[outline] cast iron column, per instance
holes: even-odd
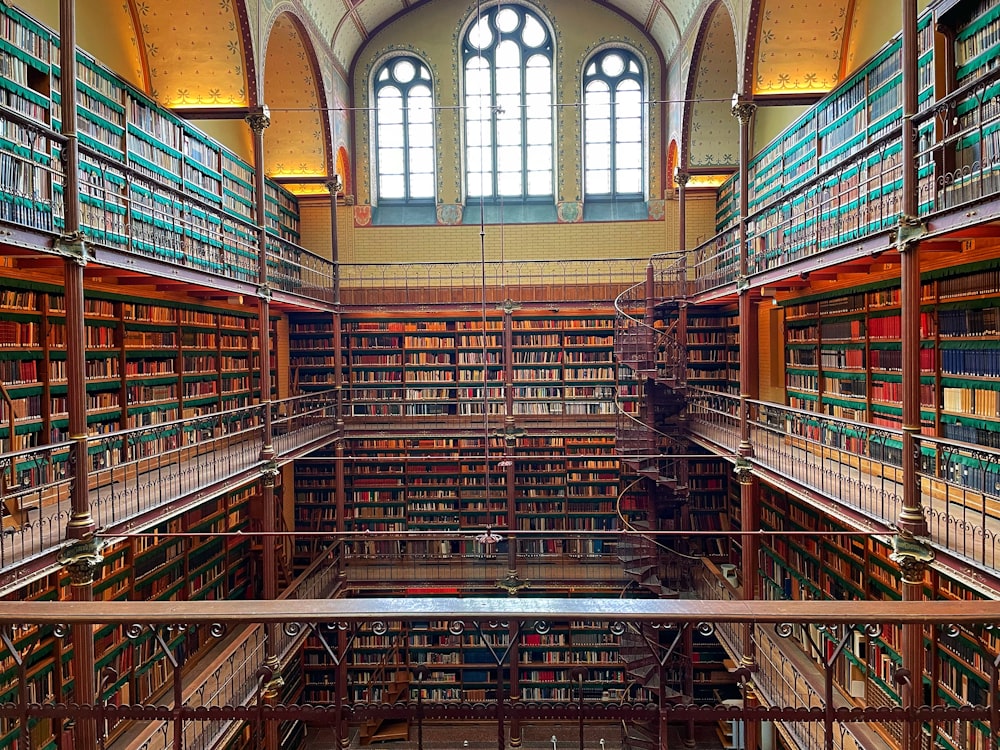
[[[268,280],[265,185],[264,164],[264,131],[271,123],[266,106],[259,106],[245,118],[253,135],[255,194],[257,226],[259,328],[261,369],[260,382],[261,393],[260,400],[263,411],[263,431],[260,458],[265,464],[262,474],[261,530],[262,568],[262,599],[271,600],[277,598],[277,580],[275,538],[274,534],[276,517],[275,488],[279,470],[274,460],[275,455],[272,439],[272,420],[270,310],[271,289]],[[265,667],[272,673],[261,695],[264,699],[272,701],[279,697],[283,684],[280,661],[275,649],[278,625],[267,623]],[[266,750],[279,750],[278,725],[275,720],[265,720],[264,740]]]
[[[903,113],[901,123],[901,212],[896,236],[901,259],[902,389],[902,465],[903,501],[897,524],[900,533],[895,537],[892,557],[901,567],[901,598],[905,601],[921,601],[924,597],[924,582],[927,565],[933,558],[933,551],[922,540],[928,533],[922,505],[920,481],[920,453],[919,438],[921,427],[920,364],[920,305],[921,283],[919,239],[925,229],[918,218],[916,146],[917,133],[913,123],[918,104],[917,0],[902,0],[902,97]],[[902,668],[899,681],[902,703],[906,708],[922,704],[924,661],[924,633],[921,624],[908,624],[901,627],[901,648]],[[907,721],[904,725],[901,750],[919,750],[923,744],[921,722]]]
[[[81,224],[76,96],[76,15],[75,0],[60,0],[60,67],[62,71],[61,122],[65,139],[61,149],[63,172],[64,229],[58,245],[64,256],[64,283],[67,367],[67,394],[73,477],[71,488],[71,515],[66,528],[66,537],[73,542],[60,554],[60,561],[69,568],[72,601],[93,602],[93,583],[102,559],[101,546],[92,536],[97,527],[89,508],[89,459],[87,449],[86,352],[84,300],[84,268],[87,262],[86,249]],[[73,651],[74,701],[81,705],[95,705],[97,698],[93,633],[88,625],[72,625]],[[79,717],[74,726],[74,746],[83,750],[97,750],[97,723],[93,717]]]
[[[756,107],[753,102],[737,95],[731,112],[739,121],[739,233],[737,290],[739,295],[738,322],[738,347],[740,362],[739,428],[740,436],[736,466],[736,475],[740,490],[740,521],[742,530],[751,531],[759,528],[758,488],[749,460],[753,454],[750,425],[749,400],[755,396],[755,371],[758,365],[755,307],[751,298],[749,283],[748,209],[750,144],[751,126]],[[742,597],[751,601],[757,597],[759,543],[756,536],[743,536],[741,548]],[[752,624],[746,624],[743,630],[743,666],[751,670],[756,660]],[[759,723],[748,720],[745,725],[745,750],[753,750],[757,747]]]

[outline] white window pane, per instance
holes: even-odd
[[[543,171],[532,171],[528,173],[528,194],[532,196],[546,196],[552,194],[552,175],[551,171],[541,172]]]
[[[616,115],[620,118],[625,118],[638,119],[642,117],[642,107],[638,94],[634,98],[630,95],[624,97],[618,96],[616,100]]]
[[[497,121],[496,133],[497,131],[497,144],[503,146],[520,145],[522,136],[520,120],[508,120]]]
[[[509,68],[520,69],[521,63],[521,48],[517,43],[511,40],[506,40],[501,42],[497,45],[495,57],[495,64],[498,69],[505,68]]]
[[[411,148],[409,151],[409,165],[411,173],[433,173],[434,169],[434,153],[432,148]]]
[[[626,79],[619,82],[616,89],[617,90],[619,99],[627,95],[631,100],[638,101],[641,97],[641,90],[638,81],[631,79]]]
[[[529,146],[527,149],[527,162],[529,169],[538,170],[551,170],[552,166],[552,149],[547,146]]]
[[[518,146],[498,146],[497,151],[497,161],[500,171],[509,171],[516,170],[520,171],[522,168],[522,149]]]
[[[423,124],[413,125],[411,124],[409,128],[409,144],[411,147],[418,146],[427,146],[433,144],[433,126],[429,124]]]
[[[483,49],[491,45],[493,37],[488,21],[488,17],[483,17],[473,24],[469,30],[467,36],[468,44],[474,49]]]
[[[396,146],[401,147],[404,143],[403,126],[396,124],[389,125],[383,124],[379,124],[377,131],[377,142],[380,147],[392,147]]]
[[[382,69],[377,78],[378,81],[385,81],[389,79],[389,71],[388,66]]]
[[[471,148],[467,150],[467,160],[469,172],[490,171],[492,167],[491,158],[491,150],[483,148]]]
[[[604,143],[588,143],[585,147],[585,163],[588,169],[605,168],[610,166],[611,162],[611,149],[609,145]]]
[[[587,143],[606,143],[610,142],[611,132],[609,120],[586,120],[585,135]]]
[[[620,75],[625,69],[625,60],[619,53],[609,53],[603,59],[601,65],[603,73],[610,78],[614,78]]]
[[[616,164],[624,167],[638,165],[642,164],[642,149],[640,145],[630,143],[628,144],[618,144],[615,153]]]
[[[638,119],[627,119],[616,121],[616,137],[619,142],[641,142],[642,138],[642,121]]]
[[[551,145],[552,141],[552,132],[551,121],[547,120],[528,120],[527,125],[527,143],[534,145]]]
[[[600,101],[600,97],[591,97],[589,94],[585,102],[584,114],[585,118],[589,121],[594,120],[610,120],[611,110],[610,105]]]
[[[466,119],[490,119],[491,98],[488,96],[469,96],[466,101]]]
[[[548,58],[541,55],[533,55],[526,63],[526,68],[527,90],[532,93],[541,93],[551,91],[551,67]]]
[[[530,94],[525,97],[526,110],[525,108],[525,116],[530,119],[547,120],[551,119],[552,115],[552,101],[550,95],[546,94]]]
[[[507,94],[509,95],[497,96],[497,105],[502,110],[498,115],[498,119],[513,119],[520,120],[521,116],[521,97],[517,94]]]
[[[381,175],[379,182],[380,198],[393,199],[405,198],[405,190],[404,180],[401,175]]]
[[[419,174],[411,176],[410,183],[410,198],[433,198],[435,193],[434,190],[434,179],[433,174]]]
[[[487,172],[482,173],[476,172],[470,172],[468,176],[467,191],[470,197],[492,196],[491,175]]]
[[[488,146],[492,143],[491,136],[491,129],[478,122],[470,124],[466,131],[466,144],[470,147]]]
[[[517,172],[503,173],[498,174],[498,194],[505,196],[522,196],[522,177],[521,172]]]
[[[402,122],[402,103],[400,91],[393,87],[386,87],[379,91],[377,99],[377,114],[379,122],[388,123],[393,123]]]
[[[642,186],[641,182],[642,174],[642,169],[619,169],[616,173],[616,188],[619,193],[642,193]]]
[[[610,171],[605,169],[599,170],[592,170],[588,169],[585,174],[586,193],[591,195],[600,194],[608,194],[611,192],[610,181]]]
[[[591,62],[587,67],[585,71],[585,76],[593,76],[596,72],[596,62]]]
[[[380,148],[378,153],[379,165],[379,170],[383,175],[392,174],[401,174],[404,169],[404,150],[401,148]]]
[[[513,10],[509,8],[503,8],[497,13],[495,21],[498,29],[505,34],[513,32],[519,26],[520,19],[517,13]]]
[[[629,72],[636,75],[640,75],[640,70],[638,64],[633,60],[629,62]]]
[[[545,29],[537,19],[532,16],[526,15],[522,38],[524,44],[530,47],[535,47],[539,46],[545,42],[548,36]]]
[[[393,74],[396,80],[402,83],[408,83],[413,80],[416,74],[416,68],[410,61],[404,59],[396,62],[393,66]]]
[[[606,81],[600,80],[594,80],[587,83],[585,89],[586,99],[588,102],[593,101],[596,103],[605,103],[610,101],[610,88]]]
[[[467,98],[478,95],[487,95],[491,92],[490,73],[490,69],[483,58],[473,58],[468,61],[466,68],[465,85]]]

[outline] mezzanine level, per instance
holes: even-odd
[[[55,555],[65,542],[65,529],[71,515],[70,493],[73,481],[88,481],[91,512],[98,527],[105,533],[137,531],[249,480],[267,466],[260,453],[265,441],[263,409],[270,408],[275,459],[280,466],[327,443],[336,436],[336,400],[332,392],[293,397],[261,405],[213,413],[149,426],[89,436],[87,446],[91,464],[87,471],[76,477],[68,464],[70,443],[55,443],[0,455],[4,501],[12,511],[0,535],[0,564],[4,570],[3,587],[16,585],[26,575],[56,565]]]

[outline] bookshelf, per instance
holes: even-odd
[[[502,414],[504,407],[504,368],[507,363],[503,343],[503,319],[496,312],[484,322],[481,317],[449,316],[420,319],[398,319],[345,316],[345,364],[351,389],[349,416],[388,416],[439,417]],[[528,417],[569,415],[575,418],[605,420],[615,413],[614,400],[619,374],[613,359],[613,317],[606,312],[581,311],[577,314],[558,315],[516,314],[511,321],[513,388],[513,415]],[[318,347],[330,343],[316,340]]]
[[[732,393],[739,393],[739,356],[737,334],[737,313],[733,309],[714,307],[689,308],[688,316],[686,345],[686,377],[689,385]]]
[[[335,372],[339,364],[336,360],[336,336],[340,334],[334,330],[334,319],[332,314],[297,314],[289,316],[289,357],[293,392],[300,393],[333,389],[336,384]]]
[[[855,288],[851,294],[839,290],[785,301],[786,398],[790,406],[846,419],[893,427],[901,426],[899,403],[901,395],[901,329],[898,286],[886,281]],[[1000,298],[1000,270],[993,261],[926,272],[923,277],[920,315],[922,432],[991,447],[1000,446],[1000,409],[996,392],[1000,391],[1000,351],[998,318]],[[956,451],[951,472],[957,477],[966,476],[962,454]]]
[[[86,52],[77,51],[75,87],[80,143],[109,161],[99,162],[85,154],[81,158],[81,205],[83,225],[90,240],[119,248],[126,248],[172,262],[181,262],[213,273],[226,272],[249,280],[256,274],[254,226],[253,168],[189,123],[185,122],[118,77]],[[45,230],[62,227],[61,182],[51,178],[47,168],[56,166],[60,149],[44,135],[47,128],[60,129],[60,103],[64,87],[60,67],[51,61],[57,57],[58,34],[16,9],[0,6],[0,104],[38,124],[37,130],[0,113],[0,193],[4,198],[0,218]],[[267,180],[267,232],[281,240],[298,244],[300,235],[297,199],[284,188]],[[296,274],[298,269],[282,269],[285,274]],[[136,176],[126,181],[126,169]]]
[[[259,394],[254,383],[251,359],[256,339],[256,317],[236,308],[210,307],[170,298],[141,302],[101,289],[89,289],[85,302],[87,421],[90,434],[103,434],[249,405]],[[59,286],[0,276],[0,436],[0,450],[9,451],[62,442],[67,439],[66,344],[64,300]],[[165,430],[159,441],[139,442],[127,448],[132,458],[176,446],[177,435]],[[92,453],[93,468],[103,467],[122,458],[121,448]],[[65,460],[63,454],[56,453],[57,461]]]
[[[898,567],[890,558],[891,544],[881,538],[852,536],[847,527],[796,498],[765,486],[761,488],[762,528],[779,531],[810,531],[816,534],[775,536],[762,546],[759,571],[764,598],[783,599],[899,599],[901,586]],[[930,705],[965,705],[983,697],[997,643],[995,633],[957,629],[953,632],[925,632],[927,656],[923,678],[923,700]],[[840,688],[861,706],[890,706],[898,703],[893,674],[901,660],[899,653],[900,632],[897,626],[885,625],[877,635],[855,630],[842,657],[834,664],[834,676]],[[983,596],[940,570],[931,569],[925,589],[926,598],[974,601]],[[963,739],[970,746],[983,747],[990,730],[970,723],[961,726],[953,723],[933,727],[943,745],[958,748],[957,739]],[[829,635],[814,629],[798,633],[799,644],[814,658],[819,658],[811,644],[828,649]],[[887,722],[880,729],[889,737],[898,739],[900,729],[897,723]]]
[[[748,166],[748,204],[751,271],[764,269],[784,258],[793,258],[818,242],[821,250],[885,228],[878,211],[869,210],[883,199],[883,189],[879,180],[880,161],[899,159],[899,143],[888,144],[877,160],[859,162],[853,157],[897,132],[902,110],[901,38],[897,35],[879,52],[752,157]],[[918,20],[918,107],[929,107],[935,95],[934,16],[929,10]],[[721,233],[734,226],[738,216],[738,175],[734,175],[720,187],[717,198],[716,231]],[[934,178],[934,164],[921,161],[920,178],[926,188]],[[920,135],[924,141],[930,137],[932,125],[924,125]]]

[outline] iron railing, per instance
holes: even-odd
[[[256,405],[88,437],[89,471],[80,478],[88,482],[91,512],[98,528],[130,531],[151,520],[157,511],[181,501],[202,501],[207,491],[262,465],[264,405]],[[35,447],[0,455],[0,478],[6,505],[21,509],[19,518],[7,520],[0,538],[0,568],[4,569],[60,547],[71,512],[71,493],[70,446],[66,442]],[[275,450],[279,458],[334,432],[336,402],[331,391],[271,402]]]
[[[857,422],[761,401],[748,401],[753,462],[848,507],[888,527],[895,524],[902,509],[902,430]],[[994,571],[1000,568],[1000,452],[986,447],[949,439],[918,435],[920,454],[920,498],[932,542],[955,556]],[[688,410],[690,427],[693,433],[734,456],[739,442],[739,397],[692,387]]]

